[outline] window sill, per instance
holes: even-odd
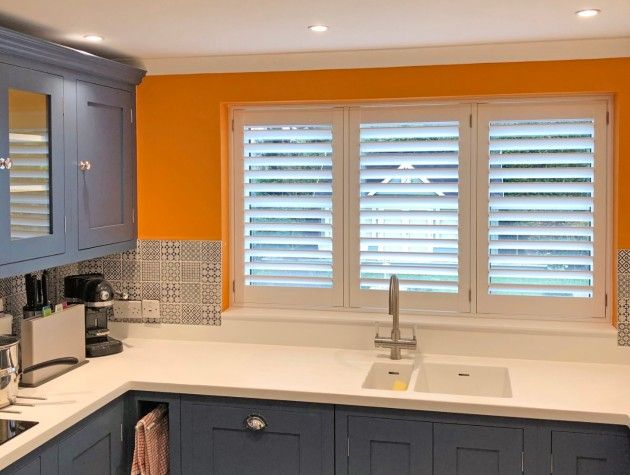
[[[492,317],[417,315],[401,314],[400,321],[402,326],[414,326],[418,329],[426,329],[452,331],[469,331],[499,333],[513,333],[568,336],[582,336],[608,338],[616,337],[616,330],[609,321],[579,321],[533,320]],[[381,312],[357,312],[336,310],[245,307],[232,307],[222,312],[222,317],[228,320],[313,323],[374,326],[376,324],[391,325],[391,317]]]

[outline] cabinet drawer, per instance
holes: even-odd
[[[320,475],[333,473],[333,413],[331,408],[252,402],[215,403],[195,398],[182,401],[182,471],[187,474],[242,475],[255,473],[259,475]]]

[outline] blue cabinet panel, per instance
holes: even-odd
[[[110,406],[82,424],[59,442],[59,473],[66,475],[110,475],[122,473],[123,465],[123,443],[122,438],[123,406],[122,401],[117,401]]]
[[[317,407],[306,405],[264,403],[259,401],[230,401],[216,402],[208,398],[187,398],[182,400],[182,428],[181,432],[182,448],[182,473],[188,474],[237,475],[255,474],[260,475],[331,475],[334,470],[333,408],[323,406]],[[258,432],[247,427],[248,417],[262,421],[263,426]]]
[[[553,473],[563,475],[630,475],[630,443],[628,437],[614,435],[558,431],[552,431],[552,440]]]
[[[136,229],[134,216],[135,202],[135,162],[132,117],[132,94],[126,91],[85,82],[77,81],[77,131],[79,172],[78,177],[79,249],[86,249],[136,239]]]
[[[410,420],[388,419],[350,416],[348,420],[348,473],[354,475],[370,474],[375,475],[429,475],[433,474],[432,451],[432,424]]]
[[[520,475],[522,471],[523,437],[523,430],[515,428],[475,426],[477,425],[443,424],[436,423],[434,427],[434,463],[436,475]]]
[[[12,161],[10,169],[0,169],[0,265],[64,253],[66,240],[64,223],[65,215],[65,171],[63,106],[64,88],[62,77],[30,69],[0,63],[0,157],[9,157]]]
[[[22,459],[1,472],[1,475],[58,475],[58,446],[54,444],[46,448],[38,450]]]

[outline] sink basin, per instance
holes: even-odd
[[[462,395],[495,397],[512,397],[511,383],[508,369],[504,367],[482,366],[451,364],[429,363],[423,363],[420,367],[414,391],[420,392],[441,393]]]
[[[406,391],[412,374],[413,368],[413,364],[397,363],[374,363],[367,375],[362,387],[367,389],[397,390],[402,391]]]

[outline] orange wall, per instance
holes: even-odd
[[[615,93],[616,217],[629,216],[630,206],[630,58],[617,59],[513,63],[319,71],[148,76],[138,89],[138,174],[139,234],[141,238],[222,239],[226,251],[228,242],[227,137],[227,106],[231,103],[282,101],[326,101],[537,94],[580,93]],[[616,248],[630,247],[630,219],[616,219],[615,234]],[[224,285],[224,302],[228,301],[228,286]],[[226,254],[223,269],[228,269]],[[224,272],[225,284],[228,273]]]

